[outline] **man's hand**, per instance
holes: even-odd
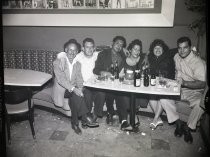
[[[77,96],[84,97],[84,95],[81,89],[75,88],[74,89],[72,92],[74,92]]]
[[[194,55],[199,56],[200,56],[199,50],[198,52],[195,46],[191,46],[191,49]]]

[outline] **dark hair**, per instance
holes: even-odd
[[[129,44],[127,49],[130,50],[136,45],[139,45],[140,47],[140,54],[142,54],[142,41],[138,39],[133,40],[130,44]]]
[[[83,45],[84,47],[86,42],[90,42],[94,44],[92,45],[95,45],[95,43],[93,39],[91,38],[85,38],[83,41]]]
[[[163,49],[163,53],[167,52],[169,49],[169,48],[163,40],[159,39],[155,39],[150,45],[149,51],[151,55],[152,54],[153,54],[154,47],[157,46],[161,46]]]
[[[122,36],[115,36],[113,39],[113,43],[117,41],[118,40],[124,41],[123,42],[123,47],[126,47],[126,39]]]
[[[179,44],[184,42],[188,42],[188,44],[191,48],[191,39],[190,41],[189,37],[184,37],[186,36],[179,38],[177,41],[177,48]]]
[[[71,44],[75,44],[77,47],[79,53],[81,50],[81,46],[77,41],[76,39],[71,39],[65,43],[64,46],[64,52],[66,48]]]

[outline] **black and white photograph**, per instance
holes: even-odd
[[[112,7],[112,0],[99,0],[99,9],[111,9]]]
[[[73,5],[72,0],[58,0],[58,8],[61,9],[68,9],[72,8]]]
[[[112,8],[119,9],[125,8],[125,0],[112,0]]]
[[[73,7],[84,7],[84,1],[86,0],[73,0]]]
[[[138,0],[140,1],[139,4],[140,2],[139,7],[142,8],[154,8],[154,4],[155,0]]]
[[[11,9],[21,9],[22,7],[22,0],[7,0],[9,1],[9,5]]]
[[[33,8],[33,4],[32,0],[22,0],[22,8],[24,9],[28,9]]]
[[[209,118],[210,114],[209,99],[209,86],[208,19],[206,12],[208,8],[208,0],[42,0],[10,0],[3,2],[2,13],[2,42],[0,78],[0,154],[6,157],[208,157],[210,153]]]
[[[138,8],[139,6],[139,0],[126,0],[126,5],[125,3],[126,8]]]
[[[97,8],[98,7],[97,4],[97,0],[85,0],[85,4],[86,8]]]
[[[32,0],[32,8],[35,9],[46,9],[47,5],[47,1],[45,0]]]

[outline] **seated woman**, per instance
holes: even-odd
[[[157,76],[161,73],[164,77],[170,79],[174,79],[175,77],[175,64],[173,59],[169,53],[169,49],[165,42],[163,40],[159,39],[155,39],[151,44],[149,50],[148,60],[150,65],[150,72],[151,74],[155,74]],[[173,114],[170,112],[174,111],[167,106],[167,102],[169,101],[173,101],[174,100],[160,98],[162,97],[160,96],[151,96],[150,99],[149,103],[152,109],[155,114],[155,116],[152,123],[151,122],[150,126],[153,131],[158,125],[163,125],[163,121],[161,120],[160,116],[163,110],[165,110],[168,120],[169,124],[170,123],[174,122],[179,119],[179,117],[177,116],[172,117],[167,115]],[[169,106],[172,107],[176,108],[176,106]]]
[[[124,66],[119,75],[125,75],[125,69],[127,70],[131,70],[133,71],[138,70],[140,69],[141,71],[144,65],[144,55],[142,52],[142,43],[140,40],[136,39],[129,44],[128,49],[129,54],[125,61]],[[118,113],[121,120],[121,129],[124,130],[128,127],[129,127],[129,125],[127,121],[128,110],[130,107],[130,97],[128,97],[127,94],[125,94],[126,96],[122,97],[121,100],[125,105],[117,110],[120,110],[119,113]],[[148,102],[148,99],[146,98],[136,97],[136,106],[147,106]]]
[[[53,87],[53,91],[52,96],[54,101],[57,106],[62,106],[63,103],[64,105],[64,97],[68,97],[72,115],[71,120],[72,128],[75,132],[75,133],[79,134],[83,133],[79,127],[78,117],[82,117],[82,124],[83,128],[90,127],[94,127],[99,125],[95,123],[94,124],[91,118],[87,116],[88,111],[87,107],[85,103],[83,92],[83,81],[81,71],[81,64],[78,62],[74,60],[74,59],[78,53],[78,44],[76,40],[74,39],[70,39],[64,46],[64,48],[65,52],[62,52],[58,54],[56,60],[53,62],[55,78]]]

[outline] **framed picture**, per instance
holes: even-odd
[[[111,27],[140,27],[138,26],[147,27],[172,27],[173,25],[175,5],[175,0],[9,0],[8,2],[3,3],[3,26],[67,26],[88,26]],[[73,23],[71,20],[65,20],[68,19],[73,19]]]

